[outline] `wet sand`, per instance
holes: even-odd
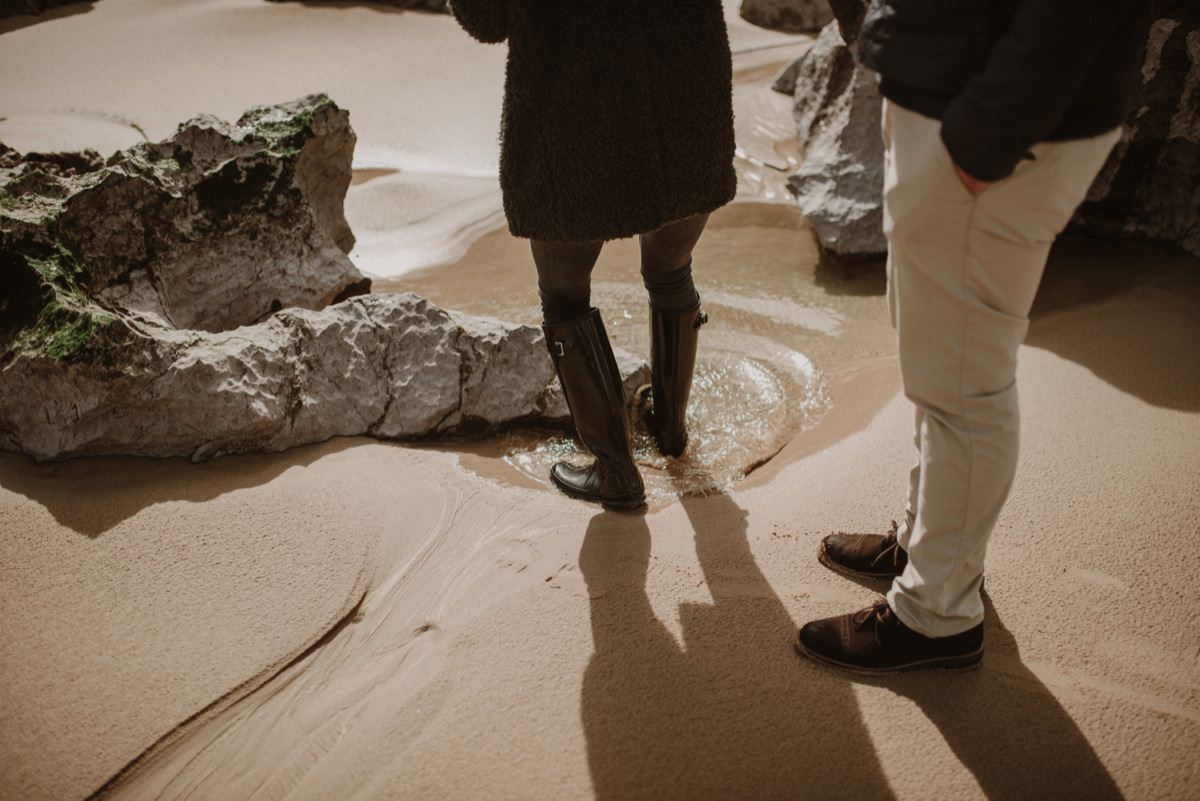
[[[899,513],[911,458],[911,410],[900,391],[879,263],[822,264],[807,227],[779,192],[789,154],[785,103],[762,85],[799,44],[732,22],[737,56],[741,201],[717,213],[696,254],[696,272],[713,320],[705,329],[705,375],[760,378],[755,452],[780,451],[748,476],[730,418],[741,410],[711,382],[702,391],[700,428],[717,449],[686,470],[642,456],[656,495],[648,515],[615,515],[557,495],[541,476],[551,432],[513,432],[484,442],[402,445],[347,438],[273,455],[230,457],[197,466],[174,460],[91,459],[41,466],[0,454],[0,687],[0,799],[444,799],[449,798],[1188,799],[1200,794],[1200,660],[1194,539],[1200,520],[1200,262],[1147,247],[1067,239],[1056,251],[1020,366],[1024,437],[1018,481],[989,550],[987,652],[981,671],[860,682],[800,660],[788,644],[798,623],[865,605],[882,586],[852,583],[815,563],[816,543],[832,529],[880,530]],[[470,45],[445,18],[312,4],[106,0],[90,10],[0,34],[0,74],[12,108],[0,138],[21,118],[33,141],[100,142],[113,129],[53,124],[52,115],[83,98],[158,135],[201,108],[236,117],[250,96],[263,103],[329,86],[362,137],[348,211],[379,291],[413,288],[446,305],[534,323],[537,303],[525,244],[499,231],[488,115],[497,110],[501,49]],[[646,320],[633,240],[606,246],[594,288],[618,344],[644,353]],[[340,72],[295,58],[302,41],[342,54]],[[75,76],[119,37],[129,45],[87,85]],[[30,88],[50,43],[73,55]],[[160,61],[158,50],[183,41],[202,65]],[[386,103],[375,80],[402,65],[405,85]],[[142,74],[150,87],[138,99],[117,83]],[[233,30],[224,59],[204,49]],[[417,77],[450,52],[455,65]]]
[[[880,315],[881,272],[879,262],[838,265],[821,262],[810,228],[793,206],[749,201],[730,205],[714,214],[693,255],[693,268],[710,321],[703,328],[692,407],[690,457],[680,461],[661,458],[641,424],[635,430],[635,448],[653,507],[687,493],[727,487],[772,457],[796,436],[817,426],[830,407],[828,367],[835,368],[837,381],[890,360],[894,339],[886,315]],[[459,264],[419,271],[375,284],[375,291],[413,291],[447,307],[533,324],[540,322],[534,272],[527,244],[498,229],[478,239]],[[600,308],[614,343],[637,354],[649,353],[647,294],[641,284],[636,238],[606,243],[593,275],[593,303]],[[491,454],[512,470],[485,467],[490,475],[516,480],[514,473],[549,489],[548,470],[555,460],[584,458],[572,438],[561,432],[515,432],[496,439]]]
[[[981,671],[858,682],[798,659],[787,642],[795,624],[864,604],[883,586],[853,583],[820,567],[813,558],[819,537],[833,529],[877,530],[898,512],[911,452],[911,416],[889,360],[829,372],[832,406],[817,426],[797,436],[776,458],[728,491],[667,503],[644,517],[605,513],[520,480],[492,454],[446,445],[407,447],[348,439],[273,457],[237,457],[250,465],[300,459],[320,472],[323,500],[341,499],[354,486],[357,514],[388,514],[372,557],[373,583],[352,621],[240,702],[196,724],[111,789],[112,798],[638,798],[642,797],[1186,799],[1198,787],[1193,755],[1200,736],[1194,576],[1198,558],[1186,548],[1200,514],[1197,490],[1200,368],[1190,350],[1200,327],[1195,311],[1196,265],[1151,252],[1104,247],[1132,268],[1084,303],[1057,307],[1056,295],[1107,267],[1093,262],[1093,243],[1071,243],[1060,252],[1019,370],[1026,430],[1019,479],[989,552],[987,654]],[[305,494],[291,471],[240,491]],[[97,501],[75,482],[76,501],[85,508]],[[202,478],[214,465],[172,467]],[[4,487],[12,488],[13,459],[5,457]]]
[[[96,459],[37,469],[15,456],[0,457],[3,518],[19,521],[27,537],[4,540],[6,624],[6,687],[35,730],[56,734],[70,721],[78,750],[61,753],[6,727],[6,752],[19,754],[22,773],[4,776],[26,798],[84,797],[93,788],[68,769],[75,761],[119,770],[115,742],[166,730],[165,738],[103,795],[114,798],[691,798],[750,794],[760,798],[1189,798],[1198,786],[1193,754],[1200,741],[1194,576],[1200,561],[1188,547],[1200,514],[1200,413],[1196,263],[1150,250],[1070,241],[1057,254],[1019,370],[1026,430],[1019,478],[989,554],[988,653],[981,671],[862,683],[806,663],[789,650],[791,628],[809,618],[858,607],[884,587],[852,583],[821,568],[813,557],[819,537],[833,529],[878,530],[898,513],[911,454],[910,419],[890,354],[847,346],[844,363],[823,363],[831,404],[816,426],[798,433],[775,458],[727,491],[660,502],[646,517],[613,514],[563,498],[499,458],[503,443],[400,446],[350,438],[273,456],[235,457],[204,465]],[[263,630],[296,633],[296,621],[276,616],[340,596],[309,583],[336,566],[262,548],[276,540],[346,554],[331,533],[370,545],[367,593],[349,620],[297,659],[267,660],[266,682],[240,700],[186,720],[176,712],[223,671],[252,666]],[[109,660],[115,628],[79,612],[125,599],[159,625],[124,625],[123,661]],[[259,569],[253,608],[229,601],[230,568],[255,554]],[[111,706],[87,691],[64,697],[78,664],[95,680],[148,678],[113,687]],[[874,272],[847,283],[864,294],[850,296],[885,316]],[[184,547],[190,530],[229,549],[225,563]],[[147,553],[167,553],[181,562],[160,584],[149,580]],[[41,686],[13,680],[35,665]],[[1085,302],[1064,300],[1088,285]],[[164,676],[172,692],[154,694]]]

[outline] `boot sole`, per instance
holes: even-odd
[[[801,642],[797,633],[797,637],[793,642],[794,647],[798,653],[818,663],[863,675],[873,676],[927,669],[935,669],[963,671],[977,669],[982,665],[983,648],[970,654],[942,657],[933,657],[884,668],[872,668],[839,661],[809,649]]]
[[[640,496],[623,499],[608,499],[577,491],[572,487],[561,482],[551,473],[551,481],[562,493],[574,499],[601,504],[603,508],[618,511],[632,511],[644,507],[646,502],[644,494]]]
[[[850,577],[872,579],[893,579],[899,576],[902,572],[871,573],[850,568],[839,563],[830,558],[826,553],[824,543],[822,543],[817,554],[818,561],[827,568],[837,573]]]

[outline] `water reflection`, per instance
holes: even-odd
[[[680,460],[661,455],[642,420],[647,403],[634,400],[634,453],[645,483],[649,503],[712,488],[725,489],[776,454],[797,432],[813,427],[830,406],[824,376],[801,354],[764,342],[763,357],[751,357],[735,351],[710,353],[699,359],[688,412],[689,449]],[[549,487],[549,469],[559,459],[579,463],[591,458],[573,437],[561,434],[514,444],[503,460],[533,479]]]

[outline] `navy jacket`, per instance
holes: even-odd
[[[955,162],[975,178],[992,181],[1007,177],[1035,142],[1092,137],[1117,127],[1123,120],[1144,54],[1149,22],[1150,0],[871,0],[859,39],[860,61],[881,75],[880,93],[908,109],[942,120],[941,137]]]

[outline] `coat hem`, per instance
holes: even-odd
[[[606,241],[631,237],[651,233],[675,222],[701,214],[711,213],[726,205],[735,199],[737,191],[736,177],[727,191],[718,196],[697,201],[689,205],[677,207],[652,221],[635,221],[591,229],[572,231],[539,232],[508,220],[508,229],[511,235],[517,238],[534,239],[545,241],[590,241],[601,240]]]

